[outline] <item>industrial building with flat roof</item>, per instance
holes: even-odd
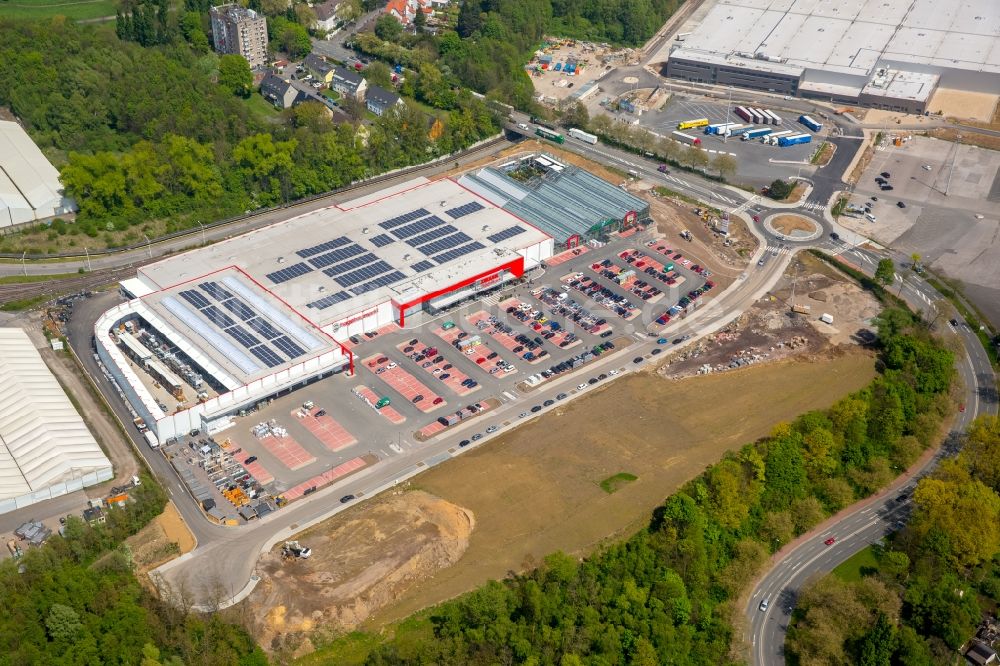
[[[0,328],[0,513],[4,513],[109,480],[113,477],[112,466],[58,382],[49,370],[24,330],[16,328]]]
[[[666,63],[666,75],[687,80],[757,89],[913,113],[923,113],[937,86],[990,93],[1000,90],[1000,4],[993,0],[964,0],[947,4],[931,0],[718,0],[692,32],[679,35]]]
[[[70,213],[76,210],[75,201],[63,195],[63,187],[59,180],[59,173],[43,154],[20,125],[14,122],[0,121],[0,233],[16,226]]]
[[[431,181],[419,178],[359,199],[300,215],[295,218],[139,268],[137,277],[122,282],[122,291],[130,300],[106,312],[95,325],[98,353],[139,417],[143,418],[161,441],[198,427],[211,432],[227,426],[233,413],[278,392],[350,366],[354,358],[341,343],[351,336],[395,323],[401,325],[422,311],[436,312],[456,302],[520,276],[552,255],[554,242],[548,234],[450,179]],[[171,363],[188,371],[185,380],[195,392],[173,385],[177,408],[172,410],[150,387],[150,372],[163,384],[165,369],[178,382],[175,371],[156,367],[126,335],[125,322],[137,322],[167,344]],[[213,391],[203,391],[192,382],[203,377]],[[139,363],[146,373],[134,369],[128,359]]]
[[[650,206],[647,202],[578,167],[563,163],[551,155],[543,153],[528,155],[495,167],[487,167],[463,176],[459,183],[506,210],[530,222],[552,236],[557,246],[571,248],[591,239],[595,239],[645,220],[649,217]]]

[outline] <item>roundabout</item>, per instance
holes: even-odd
[[[765,218],[762,225],[769,234],[792,242],[808,242],[819,238],[823,232],[823,228],[821,224],[812,218],[788,211],[780,211]]]

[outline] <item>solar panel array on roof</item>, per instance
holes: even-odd
[[[213,281],[200,283],[199,287],[204,291],[208,293],[218,300],[222,301],[233,297],[233,294]]]
[[[405,239],[416,234],[427,231],[445,223],[445,221],[433,214],[432,216],[422,219],[402,227],[395,229],[390,232],[398,238]]]
[[[274,351],[264,345],[259,345],[249,349],[250,353],[255,356],[263,362],[270,368],[276,367],[280,365],[284,362]]]
[[[222,306],[245,321],[257,316],[255,312],[249,308],[236,298],[232,298],[222,302]]]
[[[405,279],[405,275],[399,271],[393,271],[393,272],[382,276],[356,287],[351,288],[350,291],[356,296],[389,284]]]
[[[515,225],[515,226],[502,230],[494,234],[488,236],[486,239],[495,244],[526,232],[524,228],[519,225]]]
[[[429,211],[423,208],[420,208],[385,221],[379,224],[380,227],[384,229],[389,230],[397,226],[420,218],[429,215]]]
[[[234,325],[235,321],[216,307],[213,305],[208,305],[201,309],[203,313],[208,319],[221,328],[225,328]]]
[[[280,350],[286,353],[291,358],[296,358],[305,354],[305,351],[286,336],[282,336],[273,340],[272,343]]]
[[[383,247],[395,242],[393,238],[386,234],[381,234],[374,236],[370,239],[373,244],[377,247]]]
[[[348,246],[337,249],[310,260],[308,262],[318,269],[329,266],[335,263],[366,252],[364,248],[355,243]]]
[[[432,255],[440,253],[446,250],[474,240],[463,232],[458,232],[450,236],[432,242],[417,249],[426,255]]]
[[[458,231],[457,228],[449,224],[447,224],[434,228],[427,232],[410,238],[407,238],[405,242],[411,246],[416,247],[424,244],[432,240],[449,235]]]
[[[224,329],[226,333],[241,343],[244,347],[249,348],[260,344],[260,340],[248,332],[246,329],[239,325],[234,325]]]
[[[351,242],[349,238],[342,236],[318,245],[303,249],[296,252],[297,255],[303,258],[307,258],[328,250],[343,246],[348,244]]]
[[[411,266],[411,267],[416,273],[420,273],[434,268],[435,266],[433,262],[427,260],[423,260],[416,263]]]
[[[347,300],[351,297],[349,293],[345,291],[341,291],[337,293],[309,303],[308,302],[307,307],[321,310],[325,309],[343,301]]]
[[[267,339],[270,340],[282,335],[282,333],[268,322],[258,317],[256,317],[246,322],[248,326]]]
[[[303,262],[289,266],[278,271],[266,274],[266,277],[274,283],[279,284],[283,283],[312,271],[313,269]]]
[[[369,252],[362,255],[336,265],[323,271],[328,276],[332,277],[378,260],[377,256]]]
[[[480,249],[486,248],[481,242],[476,241],[454,249],[452,249],[431,258],[439,264],[443,264]]]
[[[179,295],[196,308],[202,308],[211,304],[202,294],[192,290],[186,290],[179,293]]]
[[[257,371],[259,367],[253,360],[244,354],[240,350],[214,330],[208,327],[204,321],[196,316],[189,308],[172,297],[168,296],[161,301],[164,307],[198,334],[229,360],[246,373],[251,374]]]
[[[447,214],[454,219],[460,218],[472,213],[476,212],[485,208],[482,204],[477,201],[473,201],[471,202],[451,209],[445,210]]]
[[[375,263],[339,276],[332,276],[337,283],[342,287],[349,287],[369,278],[371,278],[387,272],[393,270],[392,266],[382,260],[380,260]]]

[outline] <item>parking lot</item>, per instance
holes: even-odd
[[[684,130],[688,134],[693,134],[701,140],[701,146],[713,157],[717,154],[729,154],[737,159],[737,171],[734,180],[759,187],[768,184],[777,178],[799,175],[808,175],[812,171],[809,161],[825,135],[826,127],[821,133],[815,134],[797,122],[799,113],[758,105],[762,108],[769,108],[782,118],[782,124],[775,131],[793,130],[814,135],[811,143],[784,147],[765,145],[758,140],[743,141],[739,136],[724,137],[704,134],[703,128]],[[711,124],[726,122],[734,122],[751,125],[732,112],[738,104],[734,102],[727,116],[726,104],[715,103],[696,98],[674,94],[660,110],[648,112],[638,117],[639,124],[664,136],[670,136],[680,122],[694,119],[707,118]]]
[[[458,443],[460,448],[509,423],[492,419],[491,412],[504,403],[525,400],[524,417],[616,374],[619,369],[584,376],[585,368],[597,358],[620,354],[622,367],[631,361],[626,349],[640,339],[658,336],[666,324],[660,316],[669,308],[698,307],[690,292],[705,288],[710,272],[693,257],[686,257],[651,236],[641,234],[580,253],[560,256],[547,268],[533,271],[519,282],[403,331],[391,325],[375,334],[356,336],[349,342],[356,359],[356,376],[343,371],[261,404],[207,441],[204,433],[166,447],[210,491],[225,516],[237,519],[242,494],[276,498],[278,502],[291,501],[366,467],[417,448],[460,423],[473,422],[478,426]],[[528,404],[534,388],[556,376],[580,373],[579,385],[538,404]],[[575,286],[566,277],[580,275]]]

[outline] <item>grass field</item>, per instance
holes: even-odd
[[[612,494],[626,485],[631,482],[637,480],[638,477],[630,473],[621,472],[601,481],[600,486],[603,490],[609,494]]]
[[[873,550],[874,549],[870,546],[860,551],[838,566],[833,570],[833,574],[845,582],[859,582],[867,570],[876,568],[877,564]]]
[[[114,17],[118,6],[117,0],[0,0],[0,17],[9,17],[31,19],[42,19],[60,15],[79,20]]]
[[[506,574],[536,565],[555,549],[582,556],[606,540],[624,537],[647,525],[652,510],[681,485],[721,458],[724,452],[766,435],[776,423],[827,405],[868,383],[874,375],[874,357],[856,349],[833,358],[770,364],[672,382],[646,372],[633,374],[512,431],[485,446],[437,467],[415,479],[413,485],[474,512],[477,522],[467,551],[458,563],[442,571],[375,615],[363,628],[374,629]],[[627,469],[639,476],[610,494],[601,488],[601,483]],[[620,428],[623,405],[629,405],[630,428]]]

